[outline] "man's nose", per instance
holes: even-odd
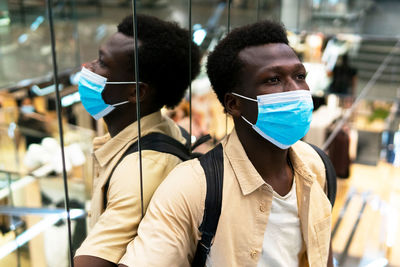
[[[285,90],[286,91],[304,90],[306,89],[304,83],[300,84],[301,83],[297,80],[292,78],[289,78],[286,83]]]
[[[84,64],[81,65],[86,68],[87,69],[88,69],[93,72],[94,72],[94,66],[93,68],[95,60],[92,60],[94,61],[84,63]]]

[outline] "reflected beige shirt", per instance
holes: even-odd
[[[108,135],[94,139],[94,168],[93,191],[89,216],[91,231],[74,256],[85,255],[96,256],[117,264],[125,252],[126,246],[137,234],[137,227],[141,219],[141,203],[138,152],[126,156],[115,169],[110,180],[107,195],[107,209],[103,210],[103,201],[104,187],[111,172],[123,154],[137,139],[137,121],[112,138]],[[173,155],[149,150],[143,150],[142,155],[144,209],[146,209],[154,191],[167,175],[181,160]],[[143,137],[152,132],[158,132],[166,134],[184,143],[185,141],[181,134],[180,130],[171,119],[164,117],[159,111],[141,118],[141,133]]]
[[[137,237],[128,245],[126,253],[119,263],[129,266],[141,267],[172,266],[190,266],[200,235],[198,229],[203,217],[206,192],[206,182],[204,172],[198,160],[196,159],[179,164],[168,176],[156,191],[145,216],[140,225]],[[235,267],[252,266],[256,267],[260,257],[264,240],[264,234],[271,209],[273,191],[272,187],[263,180],[249,160],[234,130],[222,143],[224,148],[224,176],[222,210],[215,238],[206,266],[231,266]],[[323,163],[317,153],[308,145],[302,142],[298,142],[288,151],[295,171],[296,191],[301,230],[303,241],[303,248],[299,256],[300,266],[308,266],[317,267],[326,266],[329,252],[331,219],[331,205],[324,192],[325,171]]]

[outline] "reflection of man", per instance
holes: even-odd
[[[308,132],[312,109],[312,101],[308,86],[305,81],[306,71],[293,50],[289,47],[285,31],[281,24],[265,21],[235,29],[222,40],[208,58],[208,72],[212,86],[224,108],[233,117],[235,128],[222,142],[224,154],[224,175],[221,213],[217,230],[207,261],[208,266],[326,266],[328,262],[330,239],[331,205],[324,192],[325,174],[324,166],[319,157],[309,145],[298,140]],[[138,236],[128,245],[126,254],[119,263],[129,266],[191,266],[198,241],[200,237],[199,226],[203,219],[206,193],[207,189],[204,172],[196,158],[181,164],[172,171],[155,193],[138,231]]]
[[[331,74],[332,78],[332,82],[329,89],[331,93],[338,94],[342,100],[350,103],[344,103],[345,107],[351,107],[352,101],[356,94],[357,80],[357,70],[349,64],[348,59],[348,55],[344,54],[339,57],[337,62]]]
[[[17,123],[20,128],[20,132],[25,138],[26,148],[28,148],[30,144],[36,144],[41,143],[42,139],[51,135],[50,132],[51,132],[48,119],[44,115],[37,113],[37,112],[34,106],[33,100],[34,99],[30,96],[21,100],[18,104],[20,107],[20,111]]]
[[[160,110],[163,106],[172,107],[178,104],[190,82],[189,77],[189,33],[172,23],[162,21],[154,17],[138,15],[138,34],[139,86],[134,81],[134,45],[132,16],[126,17],[118,27],[118,31],[99,49],[99,58],[86,65],[81,74],[79,90],[84,107],[95,119],[104,118],[110,134],[94,139],[94,165],[93,195],[91,203],[90,224],[92,228],[88,236],[76,253],[74,261],[76,266],[112,266],[117,263],[125,252],[126,245],[136,236],[137,227],[141,219],[141,198],[138,161],[138,153],[133,153],[126,156],[119,162],[122,155],[137,139],[136,104],[136,90],[140,89],[141,115],[141,136],[154,132],[166,134],[184,143],[180,130],[170,119],[161,115]],[[142,153],[143,181],[143,200],[145,210],[154,191],[172,168],[180,162],[178,158],[167,153],[161,153],[145,149]],[[193,78],[199,72],[199,50],[192,42],[191,68]]]

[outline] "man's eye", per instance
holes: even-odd
[[[301,80],[305,80],[307,76],[307,74],[298,74],[297,77],[297,79]]]
[[[104,61],[100,58],[98,60],[99,65],[103,67],[105,66],[105,65]]]
[[[273,78],[269,78],[265,81],[268,83],[275,83],[279,82],[279,78],[277,77],[271,77]]]

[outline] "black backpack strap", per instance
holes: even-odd
[[[189,148],[191,144],[191,137],[188,131],[182,127],[178,125],[178,126],[183,137],[186,141],[186,144],[185,144],[187,148]]]
[[[211,135],[209,134],[204,135],[197,139],[195,143],[192,146],[191,143],[191,138],[189,132],[186,131],[183,127],[179,126],[182,136],[185,138],[186,142],[186,147],[189,148],[191,144],[191,149],[192,151],[200,145],[212,139]],[[197,154],[192,157],[192,158],[196,158],[199,157],[199,154]]]
[[[146,135],[141,138],[141,150],[153,150],[158,152],[167,153],[171,154],[179,158],[183,161],[190,159],[189,150],[181,143],[175,139],[167,135],[160,133],[151,133]],[[105,209],[107,205],[107,193],[111,177],[116,168],[125,157],[130,154],[138,151],[138,142],[135,142],[127,149],[113,168],[110,174],[104,187],[103,200],[103,208]]]
[[[167,153],[171,154],[179,158],[183,161],[185,161],[192,158],[189,154],[189,150],[181,143],[175,139],[167,135],[160,133],[151,133],[141,138],[141,150],[153,150],[158,152]],[[127,151],[134,149],[132,152],[128,152],[130,153],[138,151],[137,143],[135,143],[136,148],[129,148]]]
[[[201,165],[204,170],[206,179],[207,187],[204,215],[203,216],[203,220],[199,228],[201,235],[201,240],[198,242],[196,252],[191,267],[204,267],[211,247],[213,238],[216,232],[221,211],[222,202],[223,180],[224,169],[223,164],[223,149],[221,143],[213,149],[201,157],[199,159]]]
[[[336,196],[337,186],[337,178],[335,170],[333,165],[327,154],[322,150],[318,147],[314,145],[309,143],[309,144],[319,155],[323,162],[325,166],[326,174],[327,194],[327,196],[331,203],[332,207],[334,206]]]

